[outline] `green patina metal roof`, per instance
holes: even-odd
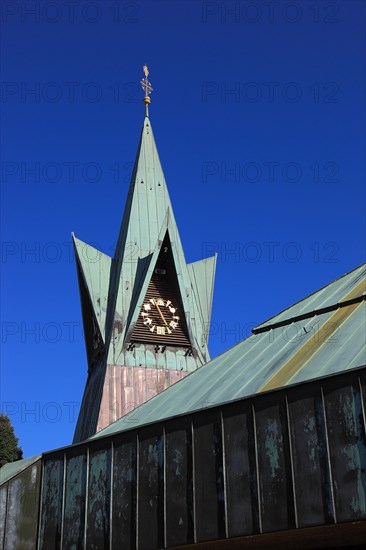
[[[170,238],[179,286],[189,332],[199,365],[203,364],[209,360],[207,344],[207,328],[210,321],[216,260],[216,256],[190,264],[186,264],[185,258],[166,183],[156,146],[150,120],[145,117],[120,232],[114,257],[113,259],[74,237],[75,250],[103,340],[108,346],[113,334],[113,346],[109,346],[108,364],[125,364],[123,348],[133,329],[143,302],[162,242],[167,232]],[[116,332],[112,333],[115,326],[120,329]]]
[[[87,287],[89,291],[90,298],[102,337],[105,339],[105,333],[108,298],[108,293],[109,281],[112,258],[104,254],[90,245],[78,239],[72,235],[76,253],[80,263]]]
[[[281,312],[262,323],[255,328],[253,332],[257,332],[285,322],[290,319],[294,319],[299,316],[301,317],[314,311],[320,311],[339,303],[343,301],[345,297],[356,287],[360,281],[364,280],[366,271],[365,264],[362,264],[349,273],[336,280],[331,284],[325,286],[314,293],[308,296]],[[364,287],[361,295],[366,295],[366,287]],[[359,291],[355,294],[359,295]]]
[[[4,484],[10,479],[14,477],[30,466],[36,462],[41,459],[42,455],[40,454],[31,457],[10,463],[8,463],[1,467],[0,472],[0,485]]]
[[[287,323],[251,336],[133,411],[92,437],[96,438],[153,422],[239,399],[251,395],[294,383],[325,376],[338,372],[366,365],[366,305],[365,301],[366,263],[296,304],[272,319],[272,323],[278,317]]]

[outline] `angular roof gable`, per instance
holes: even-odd
[[[192,343],[201,364],[209,360],[206,335],[207,331],[206,320],[210,318],[212,300],[202,297],[203,307],[199,301],[199,293],[204,284],[202,275],[208,274],[208,288],[203,289],[211,294],[214,275],[214,264],[209,261],[204,272],[197,267],[195,276],[195,269],[187,267],[183,249],[153,133],[150,119],[145,117],[125,211],[118,240],[114,261],[116,265],[115,290],[115,305],[114,318],[120,320],[124,327],[113,347],[113,361],[117,362],[127,338],[132,332],[155,265],[161,244],[167,231],[171,242],[180,291]],[[200,280],[200,290],[196,285]],[[110,324],[114,323],[110,318]]]
[[[110,272],[112,259],[95,248],[76,238],[73,233],[72,236],[74,245],[75,255],[79,264],[86,285],[88,290],[91,303],[94,313],[99,325],[99,329],[104,339],[105,337],[105,328],[107,309]]]
[[[216,257],[187,265],[180,237],[155,141],[150,119],[146,116],[142,127],[139,144],[122,222],[115,253],[112,259],[73,236],[76,256],[108,353],[108,363],[118,365],[122,361],[126,342],[132,333],[157,260],[161,244],[167,232],[171,243],[174,261],[185,317],[197,367],[210,360],[207,344],[208,326],[211,314],[213,286],[216,262]]]

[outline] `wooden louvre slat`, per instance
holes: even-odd
[[[170,300],[174,306],[178,309],[177,313],[180,318],[178,322],[178,326],[173,330],[171,334],[160,335],[155,332],[151,332],[147,326],[143,322],[143,318],[140,313],[131,338],[131,342],[142,342],[159,344],[182,347],[186,348],[191,346],[188,336],[184,318],[180,303],[176,295],[174,295],[166,275],[158,274],[154,274],[149,284],[144,301],[144,303],[149,302],[150,299],[156,299],[160,298],[165,301]],[[157,310],[152,310],[148,315],[153,319],[153,323],[159,326],[164,325]]]

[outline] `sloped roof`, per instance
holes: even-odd
[[[17,475],[30,466],[39,460],[43,456],[40,454],[31,457],[10,463],[6,464],[0,468],[0,485],[4,484],[10,479]]]
[[[199,367],[210,359],[207,344],[206,334],[211,315],[212,298],[216,261],[216,256],[190,264],[186,263],[185,257],[168,190],[154,137],[150,119],[146,116],[142,127],[140,139],[118,240],[113,260],[99,251],[83,242],[73,236],[75,251],[83,278],[88,290],[89,299],[99,325],[100,332],[108,349],[108,364],[123,365],[125,361],[123,350],[132,332],[143,303],[144,297],[163,241],[167,232],[171,243],[182,301],[192,345],[196,353],[193,359]],[[112,332],[117,324],[118,332]],[[110,344],[113,336],[113,345]]]
[[[251,395],[301,381],[308,380],[355,368],[366,364],[366,305],[365,300],[366,268],[364,264],[273,318],[268,330],[254,334],[130,413],[93,436],[95,438],[186,413],[228,402]],[[272,321],[278,318],[287,323],[279,326]]]
[[[308,296],[257,326],[252,332],[258,333],[277,325],[286,323],[299,317],[303,317],[310,314],[315,311],[320,311],[336,305],[345,300],[348,295],[355,289],[360,282],[365,279],[366,271],[366,264],[362,264],[350,272],[341,277]],[[366,285],[364,284],[361,294],[366,295]],[[356,292],[357,296],[361,293],[357,290]]]
[[[105,342],[105,329],[108,299],[108,294],[110,273],[112,258],[104,254],[95,248],[77,238],[72,234],[74,246],[75,254],[79,262],[89,293],[91,305],[98,323],[100,332]]]
[[[207,345],[203,338],[211,312],[201,315],[207,308],[202,308],[200,302],[200,294],[196,289],[196,279],[191,280],[173,211],[166,182],[155,141],[150,119],[146,116],[144,122],[127,200],[115,254],[116,270],[116,287],[115,318],[124,320],[124,328],[119,339],[114,341],[113,362],[117,364],[127,334],[131,332],[144,298],[144,285],[137,280],[139,263],[136,259],[145,259],[151,255],[156,256],[167,231],[171,242],[187,323],[201,364],[209,359]],[[213,277],[209,279],[204,278],[199,282],[209,287],[208,293],[212,293]],[[141,272],[141,276],[147,285],[146,273]],[[129,310],[134,305],[134,312]]]

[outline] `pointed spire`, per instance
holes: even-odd
[[[128,412],[131,405],[135,407],[205,363],[209,360],[207,341],[210,320],[216,256],[187,265],[148,112],[152,87],[148,79],[149,71],[145,64],[141,85],[144,92],[145,115],[122,222],[114,256],[110,258],[75,238],[74,239],[89,368],[88,377],[74,442],[84,439]],[[154,331],[144,323],[145,305],[151,305],[156,306],[149,318],[154,323]]]
[[[148,117],[149,115],[148,110],[148,106],[151,102],[150,95],[153,90],[151,84],[148,80],[149,71],[147,66],[146,63],[143,67],[143,69],[145,76],[140,82],[143,90],[144,90],[145,94],[143,101],[145,105],[145,116]]]

